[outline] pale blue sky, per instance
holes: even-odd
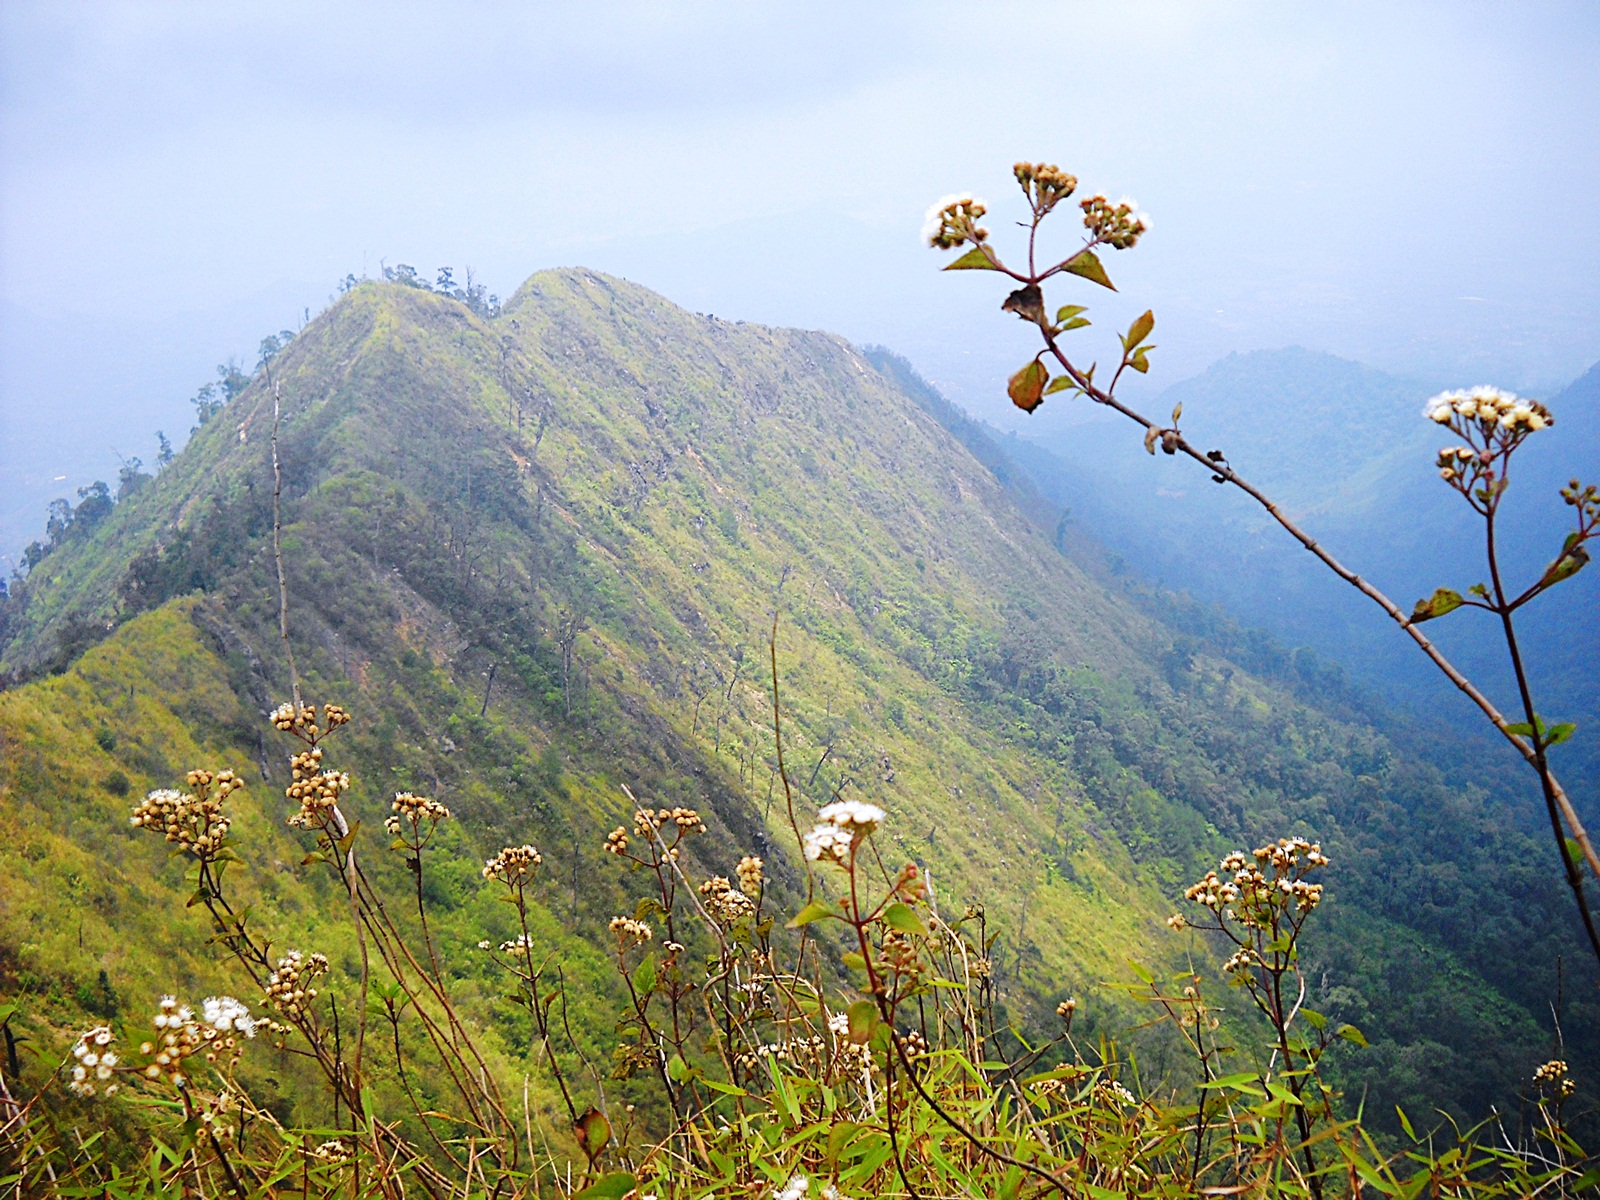
[[[979,415],[1007,419],[1000,383],[1025,350],[1025,331],[997,313],[991,277],[943,276],[916,236],[927,204],[943,193],[972,188],[1002,216],[1016,211],[1008,166],[1019,156],[1060,162],[1092,189],[1133,194],[1156,220],[1147,242],[1110,262],[1123,295],[1090,297],[1107,319],[1154,306],[1160,346],[1148,388],[1171,384],[1230,351],[1298,343],[1430,380],[1550,388],[1600,357],[1600,7],[1574,4],[1051,3],[221,4],[0,5],[0,555],[38,531],[47,499],[116,469],[116,453],[154,456],[154,430],[188,431],[188,397],[217,362],[324,304],[337,279],[391,262],[473,269],[502,295],[539,267],[580,263],[637,279],[691,308],[739,318],[821,327],[894,347]]]

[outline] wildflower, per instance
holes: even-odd
[[[1480,386],[1467,390],[1453,390],[1442,392],[1430,398],[1424,406],[1423,414],[1428,420],[1465,431],[1465,422],[1477,422],[1480,433],[1487,435],[1499,429],[1511,437],[1541,430],[1553,423],[1553,418],[1543,404],[1488,386]]]
[[[320,746],[295,754],[291,760],[291,782],[285,790],[285,797],[299,804],[299,810],[288,818],[288,825],[309,829],[320,828],[330,817],[340,798],[350,785],[349,774],[321,770],[322,751]]]
[[[716,876],[708,879],[700,885],[698,891],[704,902],[705,907],[713,918],[725,924],[731,924],[755,914],[755,906],[751,899],[741,891],[735,890],[729,880],[724,877]]]
[[[203,1003],[203,1020],[220,1034],[235,1031],[250,1039],[255,1036],[256,1024],[243,1004],[232,996],[208,997]]]
[[[829,824],[815,826],[804,837],[804,855],[808,860],[833,862],[845,866],[854,842],[851,835],[839,827]]]
[[[1070,1021],[1075,1011],[1077,1004],[1075,998],[1069,998],[1059,1003],[1056,1009],[1057,1015],[1066,1021]]]
[[[927,210],[921,236],[932,248],[951,249],[969,240],[976,244],[987,240],[988,231],[975,223],[987,212],[986,204],[967,193],[945,196]]]
[[[1550,1060],[1536,1069],[1533,1076],[1535,1086],[1549,1093],[1558,1100],[1565,1100],[1576,1092],[1576,1082],[1569,1076],[1566,1062],[1562,1060]]]
[[[425,821],[435,824],[450,817],[450,811],[443,803],[407,792],[396,793],[391,806],[391,814],[385,820],[385,828],[394,836],[400,836],[402,822],[409,823],[414,829]]]
[[[899,1035],[897,1039],[907,1058],[914,1059],[926,1055],[928,1051],[928,1045],[926,1040],[920,1032],[913,1030],[903,1035]]]
[[[112,1031],[107,1026],[98,1026],[81,1034],[72,1048],[72,1056],[77,1060],[69,1075],[68,1089],[76,1095],[87,1098],[95,1096],[102,1088],[106,1095],[115,1094],[116,1084],[107,1085],[120,1061],[119,1056],[108,1048],[113,1039]]]
[[[1116,249],[1130,248],[1153,226],[1148,214],[1138,210],[1137,202],[1125,196],[1114,203],[1098,193],[1080,202],[1085,224],[1095,241],[1109,245]]]
[[[763,868],[764,864],[760,857],[745,856],[740,861],[736,869],[740,889],[746,896],[757,898],[761,893],[764,882]]]
[[[1180,931],[1187,927],[1187,921],[1182,914],[1173,914],[1166,919],[1166,925],[1175,931]]]
[[[609,929],[617,938],[619,951],[624,951],[635,945],[641,945],[651,940],[653,932],[649,925],[631,918],[619,916],[613,918],[609,924]]]
[[[1052,164],[1019,162],[1014,165],[1013,173],[1037,216],[1043,216],[1054,208],[1059,202],[1072,194],[1078,184],[1076,177]]]
[[[619,856],[626,854],[629,844],[628,836],[624,827],[618,826],[607,835],[603,849],[608,853]]]
[[[791,1177],[776,1195],[773,1200],[802,1200],[808,1193],[810,1182],[807,1176],[797,1173]]]
[[[242,784],[231,771],[214,772],[197,770],[188,773],[188,780],[194,792],[186,793],[171,789],[151,791],[131,812],[130,824],[161,833],[168,842],[174,843],[182,850],[205,856],[220,849],[231,825],[231,819],[221,810],[222,799]]]
[[[533,846],[525,844],[519,847],[506,847],[493,858],[486,861],[481,873],[484,879],[499,879],[512,887],[522,886],[531,881],[536,869],[542,862],[542,856]]]
[[[1120,1108],[1132,1107],[1137,1104],[1137,1100],[1125,1085],[1115,1080],[1102,1082],[1095,1090],[1103,1100],[1108,1101]]]
[[[318,995],[317,989],[311,986],[313,980],[327,972],[330,964],[324,955],[317,953],[306,956],[296,949],[278,960],[276,968],[267,980],[265,1002],[282,1012],[293,1015],[304,1010]]]

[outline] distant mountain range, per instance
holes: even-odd
[[[1333,356],[1294,348],[1228,356],[1201,375],[1170,387],[1147,407],[1162,420],[1181,401],[1185,433],[1204,446],[1222,448],[1240,473],[1266,490],[1346,565],[1374,581],[1405,609],[1441,585],[1461,591],[1485,577],[1482,522],[1437,478],[1433,459],[1446,438],[1420,415],[1423,402],[1438,387],[1386,374]],[[1353,682],[1414,711],[1443,713],[1450,723],[1471,727],[1478,715],[1378,610],[1293,543],[1259,507],[1234,489],[1213,486],[1192,463],[1146,454],[1134,427],[1109,415],[1034,440],[1011,435],[1002,445],[1039,489],[1138,575],[1222,608],[1233,619],[1341,665]],[[1549,718],[1579,722],[1578,735],[1554,753],[1574,793],[1600,815],[1600,568],[1589,568],[1522,611],[1526,648]],[[1523,448],[1505,510],[1502,554],[1514,577],[1531,581],[1555,555],[1573,520],[1558,491],[1574,475],[1600,481],[1600,370],[1600,363],[1558,394],[1545,399],[1557,421]],[[1508,706],[1516,698],[1502,639],[1486,614],[1462,611],[1427,628],[1452,659]]]
[[[801,823],[837,793],[887,808],[883,846],[927,866],[942,903],[987,905],[995,979],[1008,1019],[1043,1030],[1065,994],[1083,995],[1086,1034],[1132,1022],[1103,982],[1127,978],[1129,959],[1175,969],[1206,946],[1162,925],[1184,887],[1229,849],[1294,832],[1319,838],[1334,861],[1310,963],[1315,1005],[1364,1029],[1372,1046],[1338,1051],[1337,1076],[1383,1121],[1396,1104],[1477,1113],[1514,1099],[1549,1050],[1558,989],[1572,1057],[1600,1057],[1600,1017],[1570,907],[1519,775],[1480,764],[1336,686],[1335,672],[1161,613],[1114,557],[1202,595],[1248,600],[1296,642],[1324,594],[1310,578],[1288,574],[1242,510],[1213,533],[1206,482],[1144,457],[1126,431],[1089,429],[1073,446],[1002,445],[886,353],[865,353],[836,337],[698,316],[617,278],[574,269],[534,275],[493,318],[425,288],[363,283],[306,326],[270,363],[282,399],[283,537],[294,644],[309,697],[348,705],[356,720],[333,745],[363,830],[377,831],[395,790],[428,791],[459,818],[437,845],[436,939],[471,945],[505,919],[475,886],[484,856],[525,840],[545,851],[539,934],[563,955],[579,1042],[604,1058],[617,981],[602,968],[607,921],[635,903],[600,843],[631,811],[622,790],[707,814],[700,865],[730,874],[741,853],[761,853],[784,904],[803,895],[799,855],[776,768],[767,646],[775,615],[788,767]],[[273,942],[310,927],[335,965],[356,961],[338,905],[283,824],[286,763],[262,715],[286,696],[272,545],[272,391],[260,370],[158,475],[116,497],[88,497],[0,611],[0,843],[0,989],[68,1031],[91,1013],[142,1012],[153,995],[223,986],[177,862],[127,825],[130,799],[203,763],[245,771],[236,877]],[[1428,476],[1419,396],[1352,366],[1336,407],[1312,386],[1328,359],[1231,359],[1183,392],[1192,428],[1214,427],[1240,467],[1291,489],[1313,520],[1377,525],[1388,510],[1353,480]],[[481,963],[459,973],[465,1009],[525,1053]],[[365,833],[379,879],[407,879],[380,833]],[[1268,363],[1306,388],[1264,407],[1273,377],[1249,372]],[[1172,1061],[1151,1032],[1147,1070]]]

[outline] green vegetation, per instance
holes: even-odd
[[[479,865],[503,846],[538,845],[545,862],[526,908],[539,940],[561,965],[572,1040],[554,1051],[569,1079],[604,1078],[627,990],[607,961],[612,917],[636,912],[637,887],[601,850],[606,831],[632,819],[625,784],[648,806],[695,808],[709,831],[688,849],[695,878],[730,875],[744,854],[765,859],[767,911],[785,917],[805,904],[808,884],[777,763],[768,654],[774,616],[785,757],[799,826],[836,796],[881,806],[884,860],[918,862],[947,913],[982,904],[994,1027],[1034,1041],[1055,1036],[1057,1003],[1077,997],[1074,1031],[1086,1047],[1141,1020],[1128,961],[1216,978],[1215,947],[1163,927],[1185,886],[1229,850],[1291,834],[1320,842],[1334,862],[1318,937],[1301,950],[1313,1010],[1364,1031],[1367,1048],[1339,1039],[1318,1066],[1329,1087],[1360,1098],[1378,1136],[1403,1136],[1394,1114],[1524,1112],[1536,1067],[1556,1056],[1555,1004],[1571,1062],[1600,1061],[1600,1007],[1563,895],[1498,780],[1313,689],[1242,662],[1218,630],[1176,631],[1126,595],[1093,548],[1056,535],[1056,517],[980,432],[961,426],[891,363],[828,336],[700,318],[629,284],[582,270],[537,274],[491,318],[440,292],[400,283],[359,285],[293,339],[164,469],[36,564],[8,600],[0,668],[36,677],[1,694],[0,980],[24,1042],[23,1080],[38,1085],[85,1027],[105,1020],[136,1043],[159,994],[255,996],[215,944],[182,862],[126,822],[134,800],[197,766],[238,772],[230,878],[259,938],[331,959],[325,991],[350,1019],[360,959],[338,874],[305,859],[309,838],[285,827],[288,766],[263,716],[288,696],[272,556],[272,386],[278,387],[290,628],[306,695],[352,711],[337,750],[374,886],[405,896],[412,877],[379,828],[397,791],[434,796],[454,814],[429,847],[427,908],[453,999],[502,1079],[529,1083],[534,1122],[570,1151],[570,1126],[530,1015],[465,948],[516,936],[511,913],[479,879]],[[339,1111],[306,1063],[250,1053],[240,1073],[284,1124],[331,1127]],[[1131,1035],[1151,1094],[1193,1074],[1171,1027]],[[660,1095],[645,1074],[604,1083],[610,1101],[659,1117]],[[62,1099],[63,1120],[103,1111],[126,1146],[153,1115]],[[832,953],[814,966],[830,987],[851,978]],[[384,1110],[404,1107],[391,1079]]]

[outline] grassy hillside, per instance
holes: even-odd
[[[997,459],[897,373],[834,337],[687,314],[643,289],[582,270],[535,275],[491,323],[444,296],[393,285],[362,285],[307,327],[271,365],[283,405],[284,543],[294,643],[310,697],[344,703],[357,715],[336,753],[357,780],[351,807],[375,829],[394,790],[435,794],[460,816],[439,898],[448,933],[469,944],[503,922],[476,887],[475,862],[510,841],[544,849],[547,932],[573,961],[574,986],[606,995],[593,955],[607,919],[632,907],[599,842],[627,810],[622,783],[654,803],[695,805],[713,828],[696,853],[727,874],[742,852],[762,853],[786,898],[800,896],[801,878],[775,758],[766,642],[775,612],[787,760],[802,823],[835,793],[882,804],[895,845],[929,868],[940,897],[987,904],[998,984],[1015,1019],[1037,1026],[1064,994],[1087,994],[1089,1022],[1120,1023],[1096,984],[1199,948],[1161,926],[1182,886],[1225,848],[1289,832],[1318,837],[1335,861],[1317,970],[1321,1006],[1364,1027],[1374,1046],[1344,1056],[1342,1077],[1382,1112],[1394,1101],[1474,1110],[1510,1099],[1547,1051],[1558,954],[1568,953],[1565,1027],[1580,1042],[1600,1021],[1572,966],[1567,898],[1470,764],[1427,762],[1350,712],[1323,711],[1233,662],[1215,645],[1167,630],[1109,587],[1092,550],[1053,540],[1047,505],[1000,482]],[[259,715],[286,695],[271,556],[271,394],[263,373],[160,476],[42,561],[11,600],[0,666],[24,672],[72,664],[0,695],[7,893],[0,920],[5,978],[62,1028],[83,1011],[142,1011],[151,993],[216,976],[184,916],[182,881],[125,827],[128,799],[202,761],[250,769],[248,875],[265,923],[335,932],[336,901],[304,876],[281,819],[284,754]],[[525,1051],[526,1031],[482,996],[482,1019],[500,1022],[506,1054]],[[581,1036],[604,1046],[604,1005],[592,1005]]]

